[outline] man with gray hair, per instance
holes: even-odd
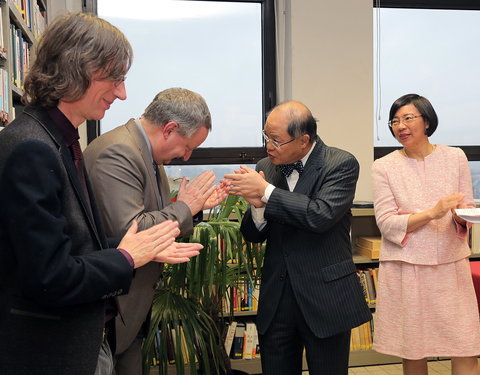
[[[181,88],[171,88],[158,93],[140,118],[133,119],[95,139],[85,150],[86,165],[100,209],[107,236],[114,239],[122,236],[134,220],[138,221],[139,230],[143,230],[167,219],[178,221],[182,238],[193,232],[193,216],[215,206],[225,199],[227,194],[226,187],[214,187],[215,176],[212,171],[203,172],[188,185],[185,177],[181,182],[176,202],[170,202],[169,184],[162,164],[168,163],[175,158],[189,159],[193,150],[205,140],[211,128],[211,116],[207,105],[200,95],[189,90]],[[117,318],[116,325],[117,345],[115,359],[116,375],[142,375],[141,347],[148,321],[155,286],[162,272],[162,267],[157,263],[151,262],[137,270],[128,295],[119,298],[123,321]],[[166,262],[176,263],[176,259],[172,258]]]

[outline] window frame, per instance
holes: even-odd
[[[265,119],[268,112],[277,104],[276,85],[276,49],[274,0],[186,0],[190,1],[242,2],[247,3],[261,3],[262,39],[262,75],[263,79],[262,108],[262,117]],[[217,147],[199,148],[193,151],[189,160],[185,161],[181,159],[175,159],[168,165],[205,165],[228,164],[255,164],[261,159],[267,156],[263,139],[261,147]],[[87,123],[87,142],[89,143],[98,136],[100,135],[100,121],[89,120]],[[83,0],[83,11],[98,14],[97,4],[97,0]],[[264,126],[263,122],[259,131],[259,138]]]
[[[412,0],[408,1],[394,0],[373,0],[373,7],[390,8],[426,9],[464,10],[480,10],[480,3],[476,0]],[[476,146],[468,145],[470,146],[449,145],[451,146],[461,148],[466,155],[469,161],[480,161],[480,145]],[[382,157],[392,152],[401,148],[401,146],[396,147],[374,147],[374,160]]]

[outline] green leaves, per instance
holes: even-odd
[[[210,212],[208,221],[197,225],[188,241],[201,243],[204,247],[198,256],[183,264],[166,265],[163,277],[164,285],[162,289],[157,290],[153,304],[150,330],[144,345],[144,373],[148,374],[153,357],[160,363],[161,373],[165,373],[169,363],[175,362],[177,374],[184,374],[187,367],[190,374],[198,374],[201,368],[201,373],[212,375],[226,373],[226,355],[223,345],[223,329],[224,325],[222,307],[225,298],[232,296],[231,289],[239,285],[239,280],[249,280],[253,285],[257,285],[260,278],[259,269],[263,261],[264,246],[245,242],[240,231],[240,224],[248,205],[246,201],[235,196],[229,196],[219,207]],[[233,314],[233,304],[229,303],[231,307],[229,315]],[[237,220],[228,220],[233,217]]]

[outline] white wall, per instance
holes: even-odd
[[[372,190],[370,172],[373,156],[373,15],[371,0],[277,0],[277,10],[279,78],[279,101],[291,99],[300,101],[307,105],[318,120],[318,133],[326,144],[344,149],[355,155],[361,166],[360,177],[357,187],[356,200],[372,200]]]

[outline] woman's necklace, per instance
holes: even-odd
[[[429,155],[436,149],[436,145],[432,144],[428,144],[430,145],[430,150],[422,159],[423,161],[423,158]],[[404,156],[408,158],[416,159],[416,158],[414,157],[410,157],[407,152],[405,148],[401,148],[403,149],[401,151]],[[421,160],[419,159],[417,159],[417,160]]]

